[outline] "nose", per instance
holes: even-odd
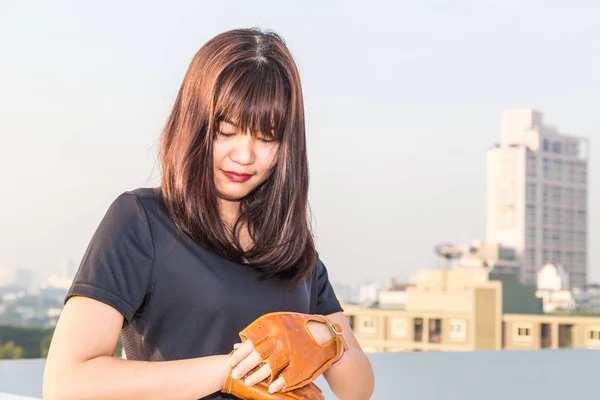
[[[236,139],[231,150],[230,155],[231,160],[241,165],[249,165],[253,164],[255,160],[254,145],[254,138],[249,133],[244,135],[236,135]]]

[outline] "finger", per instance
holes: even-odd
[[[285,380],[283,376],[279,376],[269,387],[269,391],[270,393],[274,393],[281,390],[285,385]]]
[[[239,379],[243,377],[262,362],[262,358],[261,358],[260,354],[253,350],[249,355],[239,362],[239,364],[233,369],[232,374],[232,379]]]
[[[235,345],[234,343],[233,349],[235,350],[239,348],[242,344],[243,343],[236,343]]]
[[[260,382],[271,376],[271,369],[269,365],[270,364],[265,364],[255,372],[247,377],[244,382],[246,386],[251,386]]]
[[[242,360],[252,353],[253,349],[253,345],[251,341],[247,340],[237,348],[231,356],[232,360],[231,362],[231,366],[235,366]]]

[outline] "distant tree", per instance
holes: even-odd
[[[23,358],[38,358],[42,357],[42,341],[44,337],[53,335],[54,328],[30,327],[6,326],[0,325],[0,342],[7,343],[11,341],[17,346],[21,347],[23,351]]]
[[[19,359],[23,358],[24,351],[22,347],[15,345],[13,341],[9,341],[4,344],[0,343],[0,359]]]
[[[51,332],[43,337],[42,336],[40,347],[40,352],[41,358],[47,358],[50,345],[52,338],[52,332]]]

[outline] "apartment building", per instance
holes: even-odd
[[[535,287],[518,284],[517,278],[507,279],[505,274],[494,274],[485,269],[426,270],[418,272],[415,285],[407,288],[405,308],[401,310],[373,308],[350,304],[343,304],[346,315],[363,349],[369,352],[418,351],[455,351],[578,348],[589,348],[600,349],[600,317],[583,317],[548,315],[543,314],[541,300],[535,297]]]
[[[537,270],[547,263],[562,265],[569,275],[572,288],[583,288],[587,285],[588,235],[588,141],[580,137],[562,133],[544,122],[542,113],[528,109],[504,111],[502,115],[500,143],[488,151],[487,178],[487,194],[486,241],[516,248],[522,258],[521,279],[524,283],[535,284]]]

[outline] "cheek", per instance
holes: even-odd
[[[277,145],[269,151],[266,157],[265,167],[269,170],[273,169],[277,163],[278,157],[279,145]]]
[[[223,158],[225,153],[226,153],[225,149],[223,145],[219,145],[218,142],[215,141],[213,145],[213,150],[212,154],[213,160],[213,165],[218,165]]]

